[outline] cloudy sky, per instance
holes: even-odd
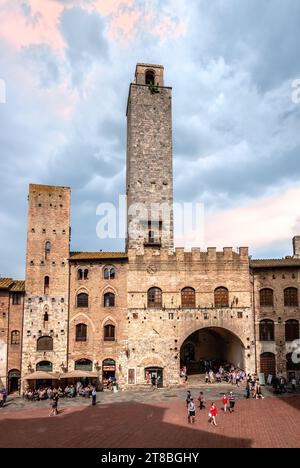
[[[0,0],[0,86],[6,85],[6,103],[0,103],[0,275],[23,278],[24,269],[28,183],[36,183],[71,186],[72,190],[72,250],[123,250],[123,241],[100,241],[96,235],[96,206],[102,202],[117,202],[118,196],[125,192],[126,104],[129,85],[137,62],[162,63],[165,67],[165,83],[173,87],[173,111],[175,200],[179,202],[202,201],[205,207],[205,236],[203,248],[248,245],[254,257],[281,257],[291,253],[291,237],[300,233],[300,106],[292,101],[292,83],[300,77],[299,45],[300,41],[300,2],[295,0]]]

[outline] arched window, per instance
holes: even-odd
[[[216,289],[215,288],[214,295],[215,308],[224,308],[229,307],[229,293],[227,288],[223,287],[220,287]]]
[[[195,291],[193,288],[189,287],[182,289],[181,294],[181,295],[182,308],[195,308],[196,306],[196,302]]]
[[[15,330],[11,332],[11,344],[14,345],[19,345],[20,343],[20,331]]]
[[[48,240],[45,244],[45,258],[46,260],[49,256],[51,251],[51,242],[49,241]]]
[[[159,288],[154,287],[154,288],[149,289],[148,292],[147,296],[148,298],[148,307],[151,308],[161,308],[162,306],[162,290]]]
[[[287,320],[285,324],[285,338],[287,342],[291,342],[299,339],[299,322],[296,320]]]
[[[44,279],[44,294],[47,295],[49,294],[50,283],[50,279],[49,276],[45,276]]]
[[[37,351],[52,351],[53,349],[53,338],[48,336],[42,336],[44,337],[40,337],[37,341]]]
[[[148,85],[154,85],[155,83],[155,75],[154,71],[150,70],[148,70],[147,72],[146,70],[145,79],[145,84]]]
[[[86,293],[81,293],[77,295],[77,307],[80,308],[88,308],[88,294]]]
[[[115,326],[111,324],[108,324],[104,326],[104,341],[115,341]]]
[[[104,294],[104,307],[115,307],[115,294],[109,292]]]
[[[77,272],[77,278],[80,282],[82,280],[86,280],[88,279],[88,275],[89,271],[88,269],[79,269]]]
[[[79,324],[77,325],[76,326],[76,342],[83,342],[87,341],[87,325],[83,324]]]
[[[103,275],[104,279],[109,280],[115,279],[116,275],[116,270],[114,266],[106,266],[103,271]]]
[[[275,334],[275,330],[274,323],[272,320],[262,320],[259,325],[260,342],[261,341],[268,341],[266,342],[274,341]]]
[[[298,290],[297,288],[289,287],[291,288],[286,288],[284,291],[284,306],[287,307],[298,307]]]
[[[75,362],[75,370],[88,371],[92,371],[93,369],[93,365],[92,361],[91,361],[87,359],[81,359]]]
[[[47,361],[41,361],[36,365],[36,369],[37,371],[52,372],[53,368],[53,366],[51,362]]]
[[[263,307],[273,307],[274,305],[274,294],[272,289],[271,289],[265,288],[267,289],[262,289],[260,292],[260,306]]]

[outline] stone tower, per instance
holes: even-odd
[[[126,180],[127,188],[128,218],[127,249],[137,249],[142,252],[147,248],[160,248],[173,249],[173,186],[172,163],[172,88],[164,86],[164,68],[159,65],[136,64],[135,81],[130,86],[127,110],[127,176]]]
[[[68,303],[69,279],[69,268],[68,263],[70,239],[70,189],[65,187],[58,187],[39,185],[30,185],[29,190],[26,267],[26,292],[24,312],[22,369],[22,377],[30,372],[38,370],[61,372],[63,367],[67,366]]]

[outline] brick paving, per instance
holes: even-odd
[[[291,396],[280,398],[267,398],[263,400],[254,400],[238,399],[235,414],[224,414],[220,411],[217,419],[218,427],[212,427],[207,420],[208,408],[202,412],[198,410],[195,424],[191,425],[187,423],[185,402],[183,400],[184,390],[179,395],[172,391],[159,394],[154,392],[148,399],[139,395],[140,401],[105,402],[103,397],[97,407],[92,407],[89,400],[83,405],[80,400],[75,404],[63,403],[59,416],[49,417],[50,408],[48,402],[31,403],[13,411],[8,406],[0,411],[0,422],[1,428],[0,447],[51,447],[124,448],[131,447],[154,448],[250,447],[281,447],[285,448],[300,447],[300,396]]]

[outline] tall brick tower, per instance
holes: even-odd
[[[145,247],[173,249],[173,186],[172,163],[172,88],[164,86],[164,68],[159,65],[137,64],[134,81],[130,86],[127,110],[127,190],[128,216],[127,249],[135,248],[143,252]],[[137,214],[139,218],[138,222],[134,221]]]
[[[24,311],[22,367],[22,377],[30,372],[38,370],[61,372],[63,367],[67,365],[68,300],[69,282],[69,268],[68,263],[70,239],[70,189],[65,187],[30,185],[29,190],[26,267],[26,294]]]

